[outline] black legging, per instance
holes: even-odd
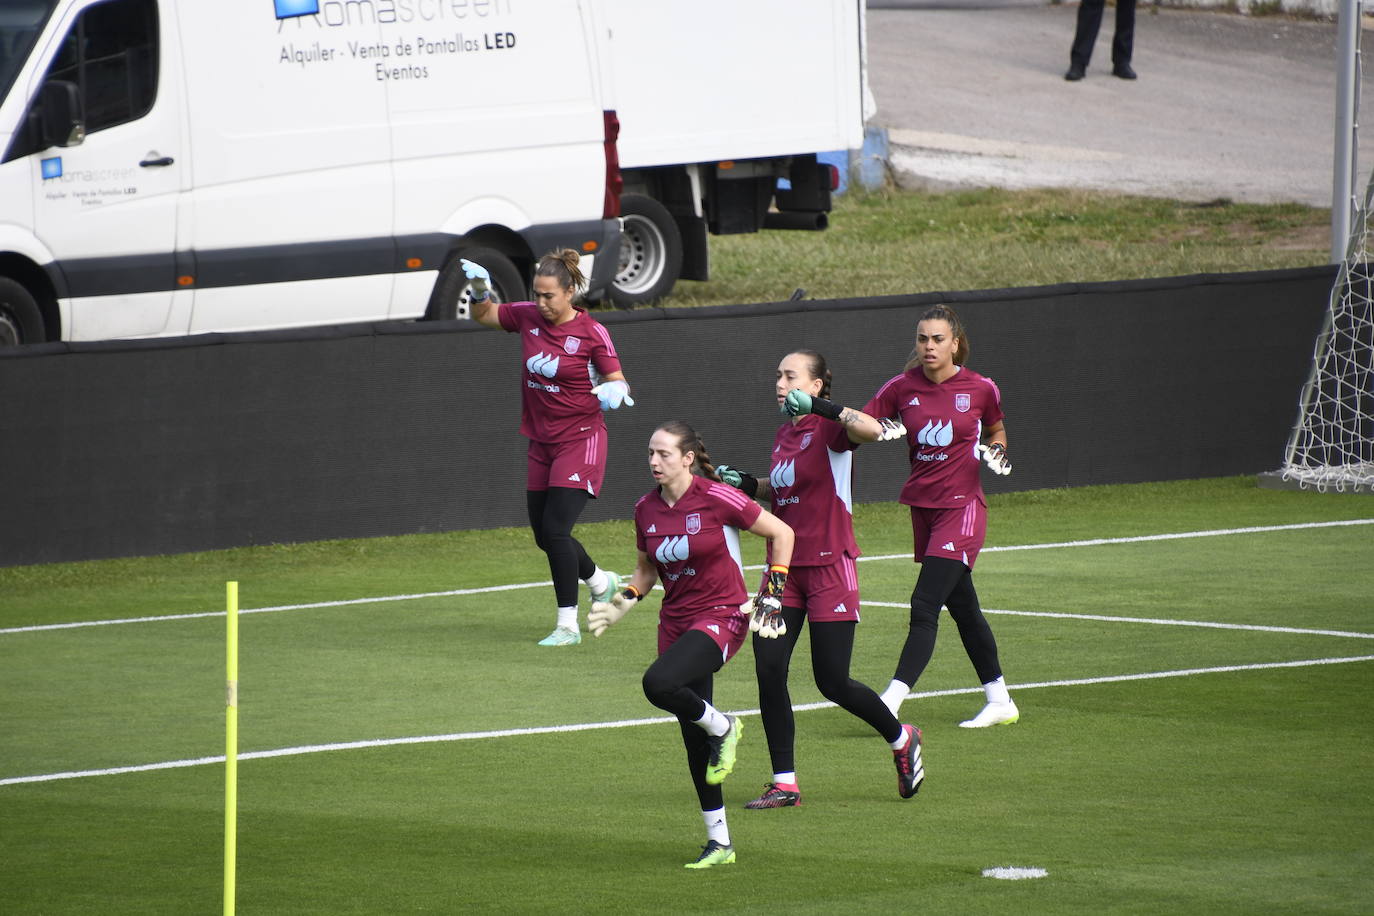
[[[710,637],[697,629],[684,634],[653,662],[644,673],[642,683],[646,698],[655,706],[671,713],[678,718],[690,772],[703,811],[711,811],[724,807],[721,785],[708,785],[705,780],[709,751],[705,729],[695,723],[705,713],[705,704],[713,701],[713,674],[725,664],[720,649]]]
[[[901,736],[901,724],[872,689],[850,677],[850,665],[857,621],[834,621],[810,624],[812,669],[816,685],[824,697],[867,723],[888,742],[896,740]],[[774,773],[794,772],[795,722],[787,683],[791,657],[806,621],[804,608],[783,607],[783,617],[788,632],[777,638],[763,638],[755,633],[752,640],[759,691],[760,710]]]
[[[536,544],[546,553],[555,590],[557,607],[573,607],[578,605],[578,586],[580,581],[590,577],[595,572],[596,566],[583,547],[570,533],[590,495],[584,490],[561,487],[553,487],[548,490],[527,490],[527,511]]]
[[[1002,675],[994,636],[980,606],[969,568],[959,561],[947,558],[926,556],[911,597],[911,612],[909,632],[901,653],[894,678],[909,685],[916,683],[932,656],[935,644],[940,610],[946,605],[956,624],[967,655],[974,666],[981,683],[986,684]]]

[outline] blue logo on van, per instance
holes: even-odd
[[[41,176],[43,180],[58,178],[62,177],[63,173],[63,165],[61,157],[54,157],[41,160]]]
[[[317,15],[319,11],[319,0],[274,0],[276,18],[281,19],[307,15]]]

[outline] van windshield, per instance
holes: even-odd
[[[3,0],[0,4],[0,98],[6,97],[17,75],[28,57],[35,42],[59,0]]]

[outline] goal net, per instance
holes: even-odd
[[[1346,253],[1332,290],[1323,327],[1315,344],[1312,370],[1302,393],[1298,418],[1288,439],[1284,464],[1279,473],[1283,481],[1321,490],[1344,490],[1374,488],[1374,332],[1374,265],[1371,261],[1368,217],[1374,190],[1373,175],[1355,219]]]

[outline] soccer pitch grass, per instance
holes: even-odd
[[[676,726],[643,699],[638,679],[654,654],[655,597],[601,637],[567,650],[536,647],[553,622],[547,568],[524,530],[481,531],[0,570],[0,913],[208,913],[222,908],[225,580],[241,583],[237,902],[240,913],[514,912],[1361,913],[1374,897],[1374,805],[1369,700],[1374,664],[1374,524],[1374,503],[1374,496],[1262,490],[1246,477],[1012,494],[991,499],[989,542],[976,576],[1023,719],[1013,727],[958,729],[983,701],[952,624],[945,617],[934,659],[901,715],[925,729],[927,781],[915,799],[899,799],[889,749],[859,721],[822,702],[811,681],[807,636],[798,647],[792,679],[802,808],[742,811],[771,777],[748,647],[717,676],[717,705],[751,716],[735,772],[723,786],[739,863],[699,873],[682,869],[705,841]],[[879,690],[887,683],[904,637],[913,570],[905,509],[887,503],[857,507],[863,613],[852,672]],[[628,522],[579,526],[578,534],[604,566],[626,571],[634,550]],[[1007,881],[982,876],[996,866],[1045,869],[1042,879]],[[747,563],[761,562],[758,539],[746,538]]]

